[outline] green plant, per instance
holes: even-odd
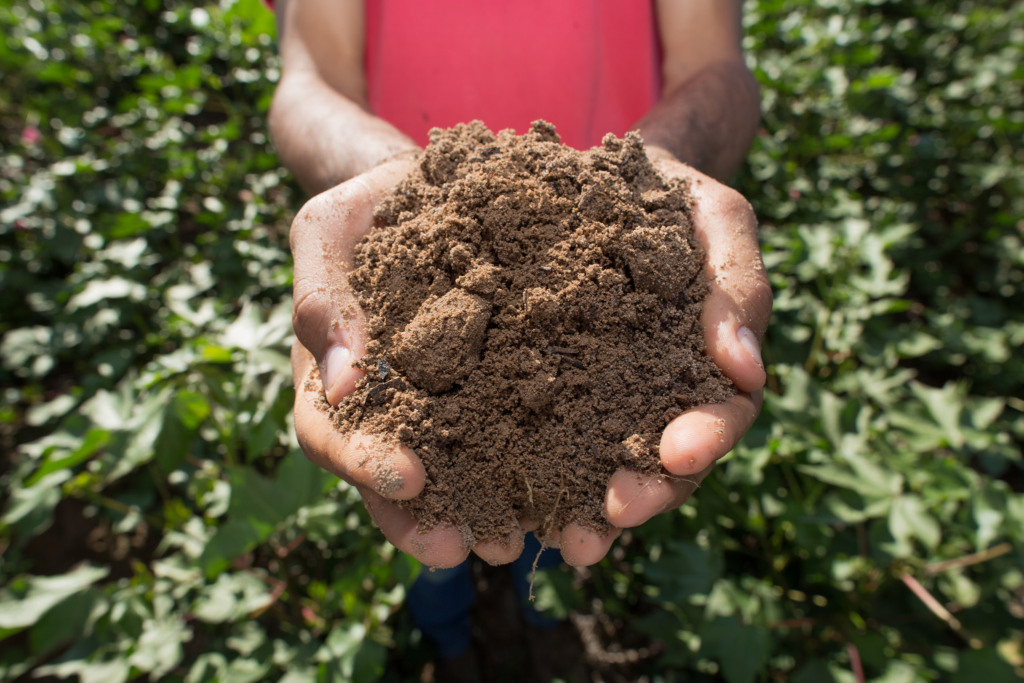
[[[0,156],[0,452],[0,678],[77,675],[83,680],[404,680],[427,655],[400,607],[419,566],[380,539],[354,492],[305,461],[291,434],[289,220],[303,199],[281,167],[267,139],[265,116],[277,77],[272,17],[257,0],[230,0],[201,7],[176,1],[30,0],[0,6]],[[627,533],[607,560],[585,574],[542,573],[535,589],[544,609],[602,619],[620,640],[603,643],[613,655],[640,642],[638,661],[605,668],[606,677],[646,674],[651,680],[806,681],[908,680],[1008,680],[1024,668],[1024,474],[1023,470],[1024,298],[1024,8],[945,0],[928,4],[877,0],[747,2],[747,49],[764,97],[764,128],[736,185],[756,205],[777,305],[765,348],[770,374],[763,415],[687,506]]]

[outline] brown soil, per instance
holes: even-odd
[[[360,364],[368,375],[332,414],[338,428],[380,434],[414,448],[429,474],[423,493],[405,504],[425,528],[450,522],[474,540],[504,540],[527,518],[541,524],[541,534],[575,521],[598,532],[608,529],[602,505],[610,476],[621,467],[644,473],[662,472],[657,449],[662,431],[670,420],[692,406],[723,401],[737,391],[705,354],[700,324],[701,304],[708,291],[702,249],[693,236],[689,187],[676,179],[665,181],[648,160],[639,135],[606,136],[601,146],[583,153],[561,145],[553,126],[537,121],[523,137],[504,130],[496,135],[478,122],[435,131],[418,167],[377,210],[378,227],[358,246],[350,281],[369,317],[367,355]]]

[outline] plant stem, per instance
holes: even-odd
[[[970,636],[964,630],[961,622],[922,585],[914,577],[904,573],[899,578],[922,602],[933,614],[941,619],[973,649],[979,649],[984,645],[981,641]]]
[[[950,560],[934,563],[924,567],[924,571],[929,574],[935,574],[944,572],[952,569],[961,568],[985,562],[1008,553],[1012,550],[1012,546],[1009,542],[1004,542],[989,549]]]

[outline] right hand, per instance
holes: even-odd
[[[452,567],[463,561],[470,552],[462,533],[452,526],[439,526],[421,533],[413,515],[393,502],[416,497],[422,490],[426,476],[422,463],[409,447],[388,445],[362,432],[341,433],[317,406],[322,396],[334,407],[353,391],[362,371],[352,366],[366,351],[366,318],[347,282],[356,243],[372,229],[375,206],[416,167],[416,160],[408,156],[384,163],[311,199],[300,211],[292,225],[290,240],[295,267],[293,323],[297,338],[291,353],[296,395],[294,411],[297,439],[309,459],[357,488],[371,517],[391,543],[431,567]],[[520,555],[523,541],[521,535],[504,543],[479,543],[472,549],[485,560],[497,564],[510,562]],[[401,485],[380,486],[382,471],[400,478]],[[322,383],[310,374],[316,364]]]

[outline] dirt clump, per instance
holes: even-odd
[[[537,121],[523,137],[506,130],[494,135],[480,121],[434,132],[416,170],[377,208],[375,229],[358,245],[350,280],[368,317],[367,355],[359,362],[366,375],[336,409],[323,402],[340,431],[361,430],[413,447],[427,470],[427,485],[417,498],[402,502],[425,528],[452,523],[475,541],[501,541],[517,531],[523,518],[541,524],[540,534],[574,521],[600,533],[609,527],[602,510],[609,477],[621,467],[644,473],[662,473],[658,453],[661,432],[671,419],[692,406],[723,401],[737,391],[705,354],[699,314],[707,291],[703,249],[693,235],[692,200],[685,182],[663,178],[649,162],[639,135],[606,136],[601,146],[582,152],[561,145],[553,125]]]

